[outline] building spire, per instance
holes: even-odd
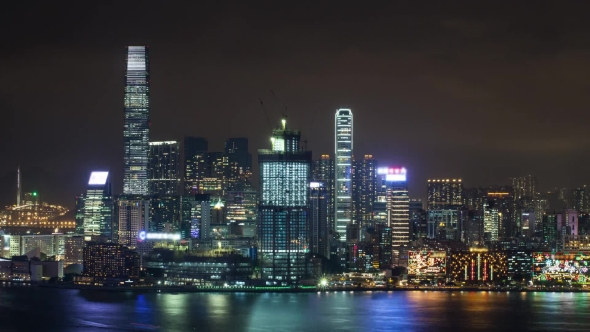
[[[21,189],[21,180],[20,165],[18,165],[17,170],[17,201],[16,203],[17,207],[21,205],[22,190]]]

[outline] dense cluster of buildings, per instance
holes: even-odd
[[[191,136],[178,140],[150,141],[150,91],[149,47],[130,45],[127,49],[127,66],[124,105],[124,177],[122,194],[113,193],[109,171],[91,171],[85,192],[76,198],[75,220],[62,224],[45,215],[47,206],[35,203],[36,192],[22,198],[20,190],[20,171],[17,202],[2,226],[20,226],[33,208],[39,227],[51,230],[26,234],[14,232],[2,237],[3,257],[38,257],[63,262],[63,266],[84,266],[75,282],[92,285],[116,285],[141,281],[169,285],[200,285],[257,280],[268,285],[294,285],[318,272],[331,273],[346,271],[377,272],[403,266],[411,276],[483,281],[513,276],[516,268],[519,274],[539,275],[561,256],[580,262],[585,250],[590,250],[588,214],[590,209],[589,193],[585,187],[574,189],[569,198],[564,189],[541,194],[535,176],[515,177],[500,187],[466,188],[461,178],[428,179],[426,200],[412,198],[408,190],[408,169],[402,166],[382,165],[372,155],[354,156],[353,110],[337,109],[334,120],[334,153],[314,157],[302,142],[300,132],[289,127],[285,118],[270,134],[269,148],[258,150],[258,186],[252,184],[253,166],[247,137],[228,138],[223,151],[210,151],[207,138]],[[529,266],[514,265],[516,261]]]

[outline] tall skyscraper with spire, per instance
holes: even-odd
[[[149,141],[149,118],[150,114],[149,93],[150,78],[149,73],[149,49],[145,46],[127,46],[127,64],[124,106],[124,181],[123,193],[129,195],[148,195],[148,163]]]
[[[335,206],[335,231],[342,242],[346,241],[347,226],[353,222],[352,213],[352,176],[351,178],[353,151],[353,117],[351,109],[337,109],[335,116]]]

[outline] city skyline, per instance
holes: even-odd
[[[538,177],[541,192],[557,187],[575,188],[590,182],[583,166],[589,161],[586,152],[589,143],[581,126],[587,116],[581,105],[586,105],[583,52],[585,44],[575,36],[590,30],[580,16],[584,9],[558,4],[532,8],[514,5],[508,10],[495,9],[474,20],[474,7],[466,6],[459,11],[434,6],[435,18],[409,5],[396,9],[414,20],[397,20],[393,13],[372,21],[370,12],[342,6],[329,16],[321,5],[310,17],[322,23],[315,27],[280,9],[257,10],[243,6],[224,9],[212,7],[204,21],[215,25],[210,34],[197,33],[186,48],[175,46],[166,37],[173,34],[181,42],[194,32],[206,31],[206,23],[190,23],[185,15],[178,19],[180,25],[160,30],[148,27],[147,20],[130,28],[123,15],[114,17],[107,5],[95,11],[111,19],[79,27],[85,39],[47,24],[46,13],[75,25],[52,7],[41,5],[20,22],[8,21],[19,32],[8,42],[6,83],[2,83],[2,108],[8,115],[1,131],[4,139],[15,143],[2,146],[6,161],[0,165],[0,181],[7,190],[0,197],[1,204],[13,204],[17,164],[21,166],[23,190],[37,189],[52,201],[73,208],[74,196],[83,192],[88,173],[99,168],[111,171],[115,193],[122,192],[121,111],[124,87],[120,74],[124,68],[123,52],[126,45],[151,45],[151,132],[153,141],[179,140],[188,135],[208,137],[213,151],[223,151],[223,142],[229,137],[249,137],[251,151],[267,145],[269,124],[259,102],[261,98],[272,125],[286,112],[293,127],[300,128],[314,155],[331,154],[333,110],[344,106],[355,111],[355,158],[370,154],[387,165],[404,165],[408,170],[410,197],[425,198],[427,178],[462,178],[466,186],[509,184],[508,178],[532,174]],[[166,21],[179,12],[145,7],[144,17]],[[257,32],[280,47],[259,47]],[[571,129],[558,137],[545,134],[564,124]],[[568,12],[568,22],[558,23],[550,17]],[[347,28],[341,22],[349,15],[358,18]],[[286,17],[280,22],[267,13],[274,10]],[[125,14],[135,7],[124,3],[117,10]],[[245,54],[239,58],[230,54],[241,47]],[[34,82],[20,78],[33,73],[38,77]],[[348,39],[336,38],[342,30],[348,33]],[[41,23],[49,30],[37,36]],[[368,31],[381,27],[380,33],[369,36]],[[44,61],[32,61],[32,56],[43,55]],[[24,11],[25,7],[14,3],[13,10]],[[307,42],[297,38],[303,35],[313,35]],[[244,10],[252,17],[238,19]],[[388,12],[390,5],[383,5],[381,12]],[[82,76],[77,68],[85,67]]]

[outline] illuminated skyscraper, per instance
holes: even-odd
[[[139,234],[140,232],[149,230],[149,223],[150,201],[144,199],[140,196],[124,196],[119,198],[117,203],[118,221],[118,243],[133,249],[137,248]]]
[[[109,172],[92,172],[89,179],[88,186],[83,205],[83,230],[86,240],[88,241],[101,236],[109,240],[112,239],[113,233],[112,225],[113,209],[113,204],[111,188],[111,184],[108,178]]]
[[[124,175],[123,190],[124,194],[139,195],[148,195],[148,162],[149,140],[149,121],[150,115],[149,94],[150,96],[149,88],[150,82],[149,71],[148,48],[145,46],[127,46],[127,67],[124,106]]]
[[[484,201],[484,241],[497,241],[499,238],[499,216],[498,209],[493,202]]]
[[[179,143],[175,141],[165,141],[163,142],[149,142],[149,149],[148,180],[150,195],[158,195],[162,196],[171,195],[176,195],[178,192],[178,188],[180,181],[180,166]]]
[[[258,231],[259,251],[262,257],[262,278],[284,283],[292,283],[304,277],[307,272],[307,265],[305,256],[309,249],[307,221],[309,191],[308,182],[311,177],[311,152],[300,150],[300,132],[287,129],[285,120],[283,120],[282,128],[274,130],[271,138],[272,150],[259,149],[258,159],[260,167],[260,185],[261,197],[258,216],[259,220]]]
[[[529,175],[528,176],[511,178],[511,180],[515,196],[516,201],[522,200],[531,201],[536,198],[538,189],[538,181],[536,177]]]
[[[377,172],[380,176],[380,190],[386,193],[387,224],[392,230],[392,235],[393,239],[392,244],[395,247],[408,244],[410,232],[409,211],[409,199],[406,172],[406,168],[397,168],[379,167]]]
[[[352,195],[353,217],[355,221],[359,226],[360,234],[364,233],[363,229],[368,226],[372,220],[373,215],[373,206],[376,199],[376,189],[377,175],[376,170],[377,162],[372,155],[365,155],[363,159],[353,161],[353,167],[352,184],[353,182]]]
[[[193,194],[198,193],[199,185],[200,181],[209,176],[208,147],[208,142],[206,138],[198,137],[184,137],[184,180],[185,194]]]
[[[353,223],[352,212],[352,169],[353,147],[353,117],[351,109],[338,109],[335,115],[335,216],[335,227],[336,235],[340,235],[340,241],[346,242],[347,225]]]
[[[335,197],[335,189],[334,182],[335,178],[334,173],[334,159],[331,159],[329,155],[321,155],[320,159],[314,161],[313,170],[313,180],[317,182],[322,182],[326,191],[328,210],[328,231],[330,236],[333,236],[335,226],[334,221],[335,215],[334,211]]]
[[[463,205],[463,187],[461,179],[436,179],[432,180],[428,180],[428,195],[427,210],[457,209]]]
[[[326,188],[322,182],[310,182],[310,190],[309,213],[310,221],[309,223],[310,251],[315,254],[320,254],[328,258],[330,257],[328,222],[328,207],[327,205],[329,197]]]

